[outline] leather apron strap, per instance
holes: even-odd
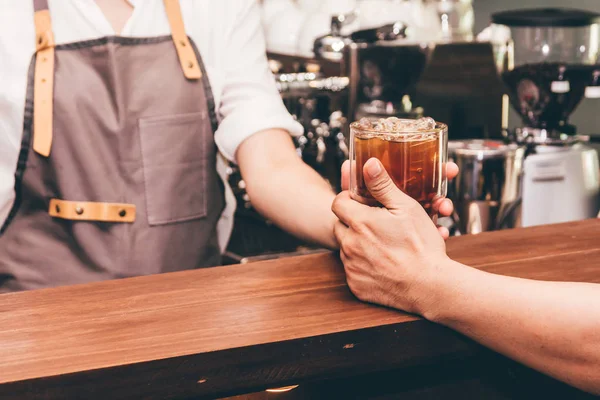
[[[198,80],[203,76],[194,50],[191,45],[186,33],[181,12],[179,0],[164,0],[164,4],[170,27],[172,36],[184,75],[187,79],[194,80]]]
[[[54,75],[54,52],[55,44],[50,14],[47,0],[33,0],[35,13],[34,17],[36,33],[36,62],[34,80],[34,101],[33,148],[35,152],[45,157],[49,156],[51,151],[53,131],[53,97]],[[188,80],[199,80],[202,76],[201,69],[195,52],[186,34],[180,7],[179,0],[164,0],[164,4],[171,30],[171,34],[184,75]]]
[[[34,118],[33,126],[34,130],[33,139],[33,147],[36,152],[41,155],[47,157],[49,156],[51,147],[53,130],[53,98],[54,64],[54,50],[55,44],[48,4],[47,0],[34,0],[34,8],[35,12],[34,16],[36,35],[36,57],[34,81]]]
[[[70,220],[89,221],[111,222],[132,223],[136,220],[136,207],[132,204],[89,202],[84,202],[68,201],[56,199],[51,199],[49,206],[49,216]]]

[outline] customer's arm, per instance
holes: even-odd
[[[526,280],[489,274],[457,263],[447,258],[444,242],[420,205],[398,190],[376,160],[370,160],[365,167],[365,176],[370,192],[387,208],[370,208],[351,200],[347,191],[339,195],[334,203],[333,210],[340,219],[335,229],[347,275],[348,284],[357,297],[365,301],[382,304],[422,315],[426,318],[450,327],[495,350],[526,365],[588,392],[600,394],[600,285],[577,283],[556,283]]]
[[[431,290],[432,303],[419,305],[420,312],[427,318],[461,332],[500,353],[576,387],[600,395],[600,285],[594,284],[555,282],[543,282],[493,275],[455,263],[441,266],[444,271],[432,283],[425,286],[422,290]]]

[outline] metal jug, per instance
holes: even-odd
[[[518,210],[520,206],[521,182],[523,163],[525,149],[516,145],[506,145],[499,141],[473,140],[449,141],[449,159],[458,164],[460,172],[456,179],[449,185],[449,196],[455,204],[455,213],[454,220],[456,227],[461,234],[475,234],[487,231],[514,227],[519,224],[520,213]]]

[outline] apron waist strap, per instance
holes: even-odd
[[[136,216],[136,206],[132,204],[70,201],[56,199],[50,199],[49,208],[48,212],[50,216],[67,220],[86,221],[112,222],[123,223],[134,223]]]

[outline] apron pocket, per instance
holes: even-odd
[[[161,225],[192,220],[205,217],[207,212],[206,195],[206,144],[202,132],[204,126],[208,124],[206,111],[197,113],[145,118],[139,119],[139,128],[143,167],[148,221],[149,225]]]

